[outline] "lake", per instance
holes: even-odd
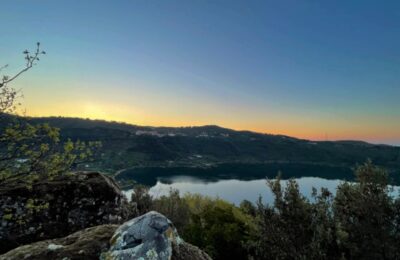
[[[222,180],[214,182],[207,182],[188,176],[171,177],[168,182],[158,181],[155,185],[150,188],[150,194],[154,197],[158,197],[163,195],[167,195],[171,188],[179,190],[180,194],[191,193],[197,193],[208,196],[221,198],[237,205],[245,199],[255,203],[261,195],[264,202],[270,203],[273,202],[273,197],[271,192],[267,185],[265,179],[251,180],[237,180],[233,179],[227,180]],[[338,180],[331,180],[315,177],[303,177],[297,179],[301,191],[306,197],[311,198],[312,187],[319,189],[322,187],[328,188],[331,192],[335,192],[336,187],[342,181]],[[129,199],[133,190],[128,190],[124,192]],[[285,181],[282,181],[282,185],[285,185]]]
[[[150,187],[150,194],[155,197],[167,195],[171,188],[179,190],[181,194],[190,193],[197,193],[208,196],[222,198],[237,205],[244,199],[254,202],[258,200],[259,196],[262,196],[264,202],[270,203],[274,201],[272,194],[266,183],[266,178],[274,179],[278,172],[282,172],[282,178],[285,179],[293,178],[298,182],[301,193],[311,200],[312,187],[319,189],[324,187],[335,194],[337,185],[341,183],[343,180],[354,181],[351,168],[315,165],[293,164],[283,164],[275,163],[273,164],[225,164],[207,168],[174,167],[172,168],[158,167],[136,168],[125,170],[117,177],[120,179],[130,179]],[[397,195],[399,190],[399,186],[395,186],[393,195]],[[126,190],[125,193],[130,199],[131,190]],[[285,186],[285,180],[282,180],[282,185]]]

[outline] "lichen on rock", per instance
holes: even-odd
[[[0,260],[38,259],[56,259],[69,260],[86,259],[121,260],[127,259],[156,260],[211,260],[209,256],[196,247],[184,242],[179,236],[173,224],[170,220],[161,214],[153,211],[128,221],[120,226],[111,224],[119,224],[126,220],[131,213],[125,197],[112,178],[96,172],[82,172],[60,177],[50,181],[34,183],[29,189],[21,182],[0,189],[0,255]]]
[[[65,236],[79,230],[89,227],[104,224],[119,224],[125,221],[129,214],[128,204],[125,197],[113,179],[105,175],[95,172],[77,172],[77,173],[59,176],[51,180],[38,182],[29,187],[22,180],[11,183],[5,187],[0,187],[0,254],[19,246],[37,241]]]
[[[121,260],[130,259],[138,259],[142,258],[147,260],[171,259],[172,255],[172,242],[177,242],[178,234],[175,228],[169,219],[159,213],[153,211],[133,219],[125,223],[118,228],[111,239],[111,246],[109,252],[103,253],[101,259],[107,260],[110,259],[117,259]]]
[[[100,260],[128,260],[132,259],[153,260],[181,260],[185,259],[198,260],[211,260],[209,256],[196,247],[186,243],[180,238],[176,229],[171,221],[163,215],[155,211],[151,211],[139,217],[133,219],[120,226],[115,232],[110,241],[110,249],[101,255]]]
[[[63,259],[76,260],[80,259],[91,260],[89,259],[97,260],[102,252],[108,250],[110,238],[118,226],[116,225],[101,225],[94,227],[88,228],[74,233],[68,236],[61,238],[36,242],[31,244],[18,247],[0,256],[0,260],[15,260],[26,259],[33,260],[56,259]]]
[[[212,260],[209,256],[198,248],[185,242],[181,239],[170,221],[162,215],[156,212],[151,212],[129,221],[119,227],[116,225],[101,225],[81,230],[63,238],[40,241],[28,245],[24,245],[14,249],[0,256],[0,260],[14,260],[27,259],[34,260],[51,259],[74,260],[84,259],[87,260],[93,259],[116,260],[130,259],[153,260]]]

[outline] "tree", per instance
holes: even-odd
[[[150,211],[153,203],[153,199],[151,195],[149,193],[149,188],[143,185],[135,185],[133,188],[133,192],[131,196],[131,203],[133,210],[133,217],[139,216],[144,214]]]
[[[256,259],[340,259],[341,254],[338,250],[337,243],[337,233],[332,211],[331,211],[333,196],[327,189],[323,188],[318,192],[315,188],[312,193],[313,199],[313,203],[300,193],[298,183],[292,179],[286,181],[286,187],[282,187],[280,173],[275,180],[269,180],[268,184],[274,196],[274,203],[271,205],[265,205],[260,199],[258,203],[257,215],[256,218],[258,227],[256,232],[250,243],[250,248]]]
[[[247,200],[243,200],[240,204],[239,207],[242,212],[246,214],[254,217],[256,214],[256,207],[251,202]]]
[[[343,182],[337,188],[337,192],[335,197],[324,187],[319,193],[313,188],[313,200],[309,201],[300,193],[296,181],[290,180],[286,182],[286,188],[282,187],[279,175],[277,180],[267,182],[275,197],[274,205],[264,205],[260,200],[256,216],[258,227],[256,232],[250,243],[250,248],[256,259],[400,259],[400,198],[393,199],[390,194],[391,190],[388,185],[388,174],[382,169],[373,165],[370,160],[355,169],[356,182]]]
[[[180,197],[179,191],[175,189],[175,190],[171,188],[169,192],[168,196],[163,196],[156,198],[153,202],[152,209],[159,212],[163,214],[167,217],[172,221],[179,232],[184,230],[187,225],[189,221],[190,216],[190,212],[189,207],[184,199]]]
[[[35,51],[31,52],[27,50],[23,52],[26,63],[24,68],[12,76],[3,76],[0,83],[0,118],[1,122],[0,135],[0,184],[5,184],[10,181],[21,180],[27,181],[28,184],[42,178],[51,178],[59,174],[65,173],[77,165],[90,159],[101,145],[99,142],[92,142],[86,143],[78,141],[74,142],[69,140],[65,142],[60,142],[60,136],[59,129],[52,127],[47,124],[31,125],[25,118],[17,116],[16,111],[19,104],[17,101],[20,94],[21,93],[8,85],[24,73],[31,69],[40,60],[40,56],[46,53],[40,49],[40,44],[38,41]],[[4,65],[0,70],[4,70],[8,65]]]
[[[399,238],[397,228],[398,219],[399,217],[396,204],[389,194],[390,190],[388,186],[388,174],[382,169],[373,165],[371,161],[366,162],[355,170],[357,181],[356,183],[343,183],[338,186],[337,192],[333,206],[335,220],[339,225],[342,237],[340,246],[347,259],[396,259],[398,249],[396,242]]]
[[[242,212],[238,207],[219,198],[211,198],[195,194],[186,194],[184,198],[190,209],[190,217],[189,222],[181,233],[184,240],[197,246],[204,250],[214,259],[247,259],[248,254],[245,242],[249,233],[252,228],[252,217]]]
[[[282,189],[280,177],[275,180],[268,181],[269,186],[273,193],[275,198],[273,206],[265,205],[260,202],[258,203],[259,219],[259,231],[257,238],[258,244],[256,248],[256,259],[307,259],[307,246],[311,243],[312,231],[312,207],[305,197],[300,194],[297,182],[293,180],[289,180],[285,189]]]

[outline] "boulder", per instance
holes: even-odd
[[[31,185],[23,181],[8,184],[6,187],[0,187],[0,254],[21,245],[47,239],[62,237],[85,228],[105,224],[121,223],[127,219],[129,212],[129,208],[126,199],[113,179],[97,172],[78,172],[57,177],[51,180],[37,182]]]
[[[99,259],[100,254],[108,249],[110,238],[118,227],[118,225],[102,225],[85,229],[72,234],[66,237],[57,239],[40,241],[32,244],[21,246],[10,251],[3,255],[0,255],[0,260],[20,260],[27,259],[32,260],[55,259],[66,259],[70,260],[81,259]]]
[[[183,241],[179,243],[173,242],[172,244],[173,252],[171,260],[189,260],[187,259],[194,260],[211,260],[211,257],[203,251],[197,247]]]
[[[116,259],[120,260],[129,259],[156,260],[212,260],[209,256],[198,248],[183,241],[179,236],[172,223],[164,216],[156,212],[151,212],[131,220],[118,227],[117,225],[102,225],[85,229],[72,234],[64,238],[40,241],[32,244],[18,247],[0,256],[0,260],[13,260],[30,259],[34,260],[45,259],[62,259],[66,260],[85,259],[98,259],[111,260]]]
[[[105,260],[127,260],[132,259],[155,260],[176,260],[180,259],[205,260],[211,259],[209,256],[197,248],[186,243],[180,238],[175,228],[169,219],[157,212],[152,211],[133,219],[120,226],[115,232],[110,241],[111,246],[109,250],[101,255],[100,259]]]

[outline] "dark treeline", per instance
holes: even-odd
[[[314,190],[312,200],[305,198],[299,191],[299,187],[295,180],[289,180],[282,186],[279,178],[268,181],[268,186],[273,192],[275,199],[273,205],[265,205],[260,198],[256,205],[244,200],[239,207],[217,198],[212,198],[190,194],[179,196],[178,192],[172,190],[168,196],[152,198],[145,187],[139,185],[132,197],[132,204],[136,210],[136,214],[141,214],[151,210],[159,211],[171,219],[184,239],[200,247],[216,259],[400,259],[400,199],[392,197],[387,175],[384,170],[368,162],[356,168],[355,173],[357,182],[344,182],[338,186],[335,196],[326,189]]]
[[[53,127],[59,128],[61,141],[80,141],[85,142],[98,141],[102,142],[101,153],[101,158],[90,164],[92,170],[100,170],[111,174],[122,169],[128,169],[136,167],[204,167],[208,165],[235,164],[295,163],[311,167],[317,165],[337,168],[342,167],[349,168],[370,158],[377,165],[384,167],[390,172],[394,173],[392,178],[396,183],[400,183],[399,173],[400,165],[400,147],[395,146],[371,144],[359,141],[313,141],[278,135],[263,134],[246,131],[239,131],[213,126],[164,128],[166,127],[147,127],[107,121],[72,118],[55,117],[43,118],[25,118],[19,118],[33,125],[46,123]],[[282,173],[289,174],[286,168]],[[337,170],[335,174],[341,174]]]

